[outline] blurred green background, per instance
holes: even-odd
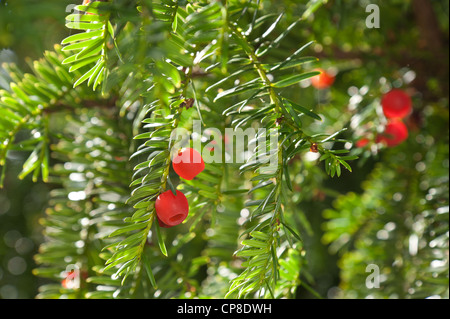
[[[332,91],[320,92],[310,89],[304,94],[310,105],[317,104],[326,115],[331,128],[349,125],[349,117],[341,116],[350,103],[356,89],[361,100],[376,100],[382,93],[383,85],[388,82],[397,87],[408,85],[413,95],[415,112],[409,121],[412,126],[421,127],[426,109],[434,122],[428,121],[429,134],[444,143],[448,142],[448,78],[449,1],[401,0],[331,0],[291,35],[281,52],[315,39],[314,54],[320,58],[323,67],[335,67],[339,72]],[[5,181],[5,189],[0,190],[0,298],[35,298],[40,279],[32,275],[31,271],[35,266],[33,258],[42,239],[41,228],[38,221],[44,211],[50,186],[40,183],[33,184],[30,179],[18,180],[17,175],[27,154],[13,153],[9,159],[10,164]],[[64,18],[72,9],[71,0],[0,0],[0,62],[16,61],[26,72],[28,62],[41,57],[44,50],[52,49],[55,43],[59,42],[70,33],[64,26]],[[333,207],[334,196],[322,197],[320,190],[321,184],[317,182],[317,197],[303,200],[298,206],[307,213],[313,233],[305,237],[310,269],[316,281],[315,289],[324,296],[334,297],[342,279],[342,269],[338,262],[339,256],[330,252],[328,245],[323,244],[324,220],[323,212]],[[352,173],[345,172],[341,178],[320,180],[334,195],[352,192],[359,194],[363,192],[362,184],[378,163],[408,156],[410,150],[405,147],[389,151],[383,156],[369,156],[356,167]],[[273,12],[286,11],[288,19],[303,14],[308,0],[283,0],[279,1],[264,1],[264,5],[271,7]],[[371,3],[379,5],[381,12],[381,29],[368,29],[365,24],[368,13],[364,9]],[[297,297],[312,297],[307,290],[300,289]],[[448,171],[448,156],[439,165]],[[433,8],[435,16],[427,18],[428,8]],[[310,180],[311,187],[315,187],[314,181]]]
[[[42,240],[41,229],[37,220],[42,216],[48,193],[48,188],[44,183],[33,184],[29,179],[21,181],[17,180],[17,174],[27,155],[18,153],[10,159],[11,165],[5,180],[5,189],[0,191],[0,298],[34,298],[37,293],[39,279],[30,273],[34,266],[33,256]],[[64,27],[66,10],[70,10],[71,1],[63,0],[36,1],[32,0],[14,0],[10,1],[0,0],[0,63],[7,62],[15,62],[25,70],[29,70],[27,62],[40,58],[45,50],[52,49],[55,43],[59,43],[70,32]]]

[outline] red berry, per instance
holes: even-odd
[[[385,143],[389,147],[395,147],[403,142],[407,139],[409,134],[406,125],[400,120],[391,120],[387,125],[384,132],[379,136],[377,138],[377,143]]]
[[[177,190],[177,196],[173,195],[172,191],[168,190],[157,197],[155,204],[155,208],[158,220],[160,221],[160,225],[164,225],[166,228],[175,226],[183,222],[186,218],[188,214],[189,210],[189,205],[187,199],[183,193]]]
[[[194,178],[205,169],[205,164],[199,152],[191,148],[184,148],[179,151],[177,156],[174,157],[172,161],[172,165],[175,172],[182,178],[186,180],[191,180]]]
[[[356,147],[359,148],[363,148],[367,146],[369,144],[370,140],[367,138],[363,138],[359,140],[356,143]]]
[[[314,71],[318,71],[322,73],[318,75],[311,78],[311,82],[314,87],[321,90],[321,89],[325,89],[329,87],[334,83],[335,79],[335,77],[324,70],[322,69],[317,69]]]
[[[389,92],[383,96],[381,104],[382,104],[383,112],[387,118],[403,118],[410,114],[412,107],[412,102],[410,97],[402,90],[394,89]]]

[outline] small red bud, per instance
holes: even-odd
[[[316,143],[312,143],[310,147],[310,152],[317,153],[318,153],[318,144]]]

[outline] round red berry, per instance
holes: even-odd
[[[395,147],[403,142],[407,139],[409,134],[406,125],[400,120],[391,120],[387,125],[383,133],[377,137],[377,143],[383,143],[390,147]]]
[[[183,148],[178,152],[177,156],[174,157],[172,161],[172,165],[175,172],[182,178],[186,180],[191,180],[194,178],[205,169],[205,164],[201,155],[199,152],[191,148]]]
[[[177,190],[175,196],[170,189],[157,197],[155,204],[155,209],[158,219],[163,227],[172,227],[177,225],[183,222],[186,218],[188,216],[189,208],[188,200],[183,193]]]
[[[403,91],[398,89],[394,89],[389,92],[383,96],[381,104],[382,104],[383,112],[387,118],[403,118],[410,114],[412,107],[412,103],[411,99],[408,94]]]
[[[314,71],[318,71],[322,73],[318,75],[311,78],[311,84],[316,88],[322,90],[320,89],[325,89],[331,86],[334,82],[335,81],[335,77],[329,73],[322,69],[317,69]]]

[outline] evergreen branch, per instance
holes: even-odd
[[[123,183],[128,173],[126,168],[127,164],[125,160],[128,154],[123,154],[124,133],[105,113],[103,118],[94,110],[88,110],[91,116],[95,115],[98,120],[95,124],[83,121],[79,114],[69,119],[64,134],[68,139],[62,139],[53,149],[53,158],[64,161],[64,165],[58,163],[51,169],[50,180],[62,188],[52,190],[50,204],[43,224],[46,228],[46,239],[35,258],[40,267],[33,270],[33,274],[55,280],[59,283],[40,286],[39,298],[60,298],[64,296],[71,298],[105,297],[106,291],[97,290],[97,285],[116,287],[120,282],[99,272],[99,266],[104,264],[100,253],[107,240],[101,239],[98,235],[117,224],[128,214],[129,210],[124,204],[128,187]],[[85,134],[74,138],[80,130],[84,130]],[[71,152],[74,143],[78,152]],[[109,291],[109,297],[115,291]]]
[[[264,287],[272,294],[278,278],[278,256],[276,252],[279,242],[279,223],[282,218],[282,207],[281,203],[282,199],[283,171],[283,151],[281,142],[277,132],[277,146],[275,153],[271,156],[276,156],[278,164],[276,171],[272,174],[274,185],[269,193],[263,200],[259,200],[254,203],[259,205],[252,215],[259,211],[266,217],[259,216],[262,221],[252,228],[252,232],[250,232],[251,239],[247,239],[242,242],[243,248],[235,253],[237,257],[249,257],[248,261],[243,264],[246,268],[241,275],[234,280],[226,296],[230,296],[238,290],[238,297],[243,297],[251,293],[258,292],[262,295]],[[243,34],[234,26],[229,27],[237,41],[243,48],[260,77],[265,88],[267,88],[270,101],[269,110],[275,113],[275,118],[280,118],[282,110],[281,103],[273,87],[272,83],[269,79],[257,57],[254,50],[246,40]],[[252,165],[252,169],[256,170],[260,168],[260,164]],[[276,124],[272,122],[269,126],[273,127]],[[266,212],[266,207],[270,208]]]
[[[15,137],[20,131],[27,129],[34,132],[26,141],[21,141],[19,145],[27,145],[26,149],[30,149],[34,145],[33,151],[24,166],[19,178],[24,178],[33,172],[33,180],[36,181],[41,169],[43,181],[47,181],[48,161],[48,148],[50,144],[47,126],[48,119],[47,115],[50,110],[55,109],[62,103],[70,105],[76,105],[75,98],[67,88],[71,86],[71,79],[67,69],[59,62],[66,57],[59,46],[55,46],[55,52],[46,51],[44,59],[33,62],[34,74],[23,74],[17,69],[11,65],[5,65],[5,69],[10,70],[11,78],[16,80],[10,83],[10,91],[0,90],[1,97],[0,104],[2,113],[6,116],[0,123],[0,135],[1,139],[0,150],[0,163],[2,167],[1,180],[3,181],[7,156],[9,151],[14,147]],[[76,92],[82,93],[82,89]]]
[[[109,40],[112,39],[115,47],[117,48],[114,29],[110,21],[111,13],[111,7],[109,3],[96,1],[86,5],[77,6],[75,9],[84,13],[71,14],[66,17],[66,27],[72,29],[79,30],[83,30],[83,32],[72,35],[64,39],[61,44],[68,44],[63,47],[63,51],[75,51],[75,53],[64,60],[62,64],[70,64],[69,73],[79,69],[83,69],[89,68],[75,82],[72,86],[76,87],[86,81],[88,81],[88,86],[92,85],[94,91],[102,81],[106,79],[108,57],[107,53],[109,49]],[[121,58],[119,53],[119,60]]]
[[[172,132],[177,129],[185,103],[189,84],[192,76],[192,60],[190,63],[183,80],[177,69],[173,64],[158,59],[153,62],[151,71],[153,75],[153,84],[151,88],[153,101],[146,106],[145,113],[151,116],[143,119],[144,127],[151,130],[134,136],[136,140],[148,140],[140,146],[131,158],[138,158],[148,153],[147,160],[135,166],[135,173],[133,177],[132,187],[136,186],[127,202],[132,205],[136,211],[123,227],[114,232],[109,236],[126,235],[124,239],[108,247],[114,251],[113,255],[107,260],[105,270],[121,265],[115,276],[123,276],[122,281],[141,264],[145,248],[151,228],[155,226],[161,252],[167,256],[167,251],[162,239],[154,206],[154,200],[170,186],[169,175],[171,164],[171,152],[175,141],[171,137]],[[156,283],[150,266],[145,263],[145,268],[151,279],[152,283]],[[163,41],[170,43],[176,40],[173,34]],[[141,276],[142,267],[135,273],[135,279]],[[135,286],[134,291],[138,290],[138,285],[134,279]],[[176,15],[179,10],[177,6],[173,11]],[[177,29],[183,27],[177,23]],[[133,242],[129,243],[131,237]]]
[[[261,63],[260,57],[266,54],[272,48],[276,47],[291,29],[296,25],[298,20],[266,47],[255,49],[247,38],[240,27],[233,23],[229,24],[229,29],[238,46],[243,50],[249,62],[254,68],[259,77],[242,85],[220,93],[216,99],[243,93],[247,91],[254,91],[249,99],[237,104],[226,110],[227,115],[239,117],[233,121],[237,127],[261,118],[264,127],[277,130],[270,133],[276,135],[277,141],[276,150],[267,152],[267,142],[257,146],[255,150],[255,154],[246,164],[241,167],[242,172],[251,170],[258,174],[251,179],[259,183],[249,191],[261,195],[261,199],[249,201],[246,206],[256,206],[251,215],[250,224],[254,219],[258,220],[240,236],[250,234],[249,238],[242,241],[243,247],[234,254],[238,257],[247,257],[247,261],[243,263],[245,270],[232,282],[227,297],[232,296],[244,297],[253,294],[261,296],[274,296],[279,278],[279,263],[282,253],[283,239],[292,244],[291,233],[296,239],[301,238],[286,223],[284,215],[284,207],[287,203],[288,192],[293,190],[289,172],[288,161],[294,154],[306,150],[308,141],[311,146],[310,150],[318,153],[319,149],[314,136],[309,136],[303,131],[300,116],[305,115],[315,119],[321,119],[317,114],[297,104],[282,97],[277,93],[276,89],[290,86],[316,75],[318,72],[310,72],[285,78],[276,82],[271,82],[265,70],[279,71],[298,64],[290,63],[307,45],[296,51],[287,61],[278,63],[269,67]],[[275,171],[262,175],[262,165],[256,160],[262,156],[267,156],[276,160],[277,164]],[[334,153],[320,148],[324,152],[335,159],[332,168],[340,175],[340,164],[344,165],[348,170],[349,166],[345,161],[353,158],[340,157]],[[268,104],[260,108],[252,108],[245,112],[243,110],[247,103],[258,96],[268,97]],[[280,21],[280,16],[262,37],[266,37]],[[320,142],[324,143],[335,137],[334,135]],[[288,232],[283,232],[280,227],[280,222]],[[254,231],[258,232],[259,239],[254,237]],[[265,240],[261,240],[262,234],[266,235]],[[286,143],[291,140],[290,146]]]

